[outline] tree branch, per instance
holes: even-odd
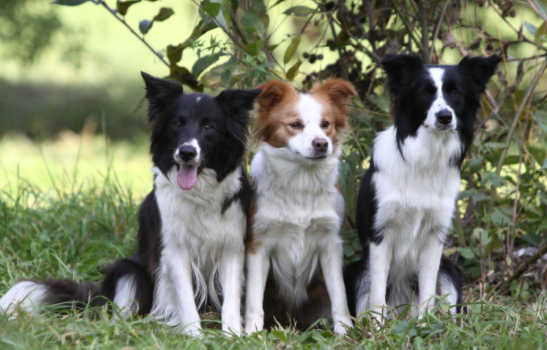
[[[100,0],[100,4],[104,6],[106,10],[122,23],[125,26],[129,29],[131,33],[132,33],[152,51],[160,60],[162,62],[168,67],[170,68],[170,64],[166,61],[162,54],[158,52],[154,49],[151,46],[148,42],[131,28],[124,19],[119,17],[114,9],[111,8],[104,0]]]

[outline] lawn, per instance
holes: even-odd
[[[137,230],[136,214],[140,200],[151,187],[150,163],[144,139],[138,144],[121,143],[111,144],[100,137],[84,137],[69,134],[39,146],[20,137],[4,138],[0,143],[0,277],[0,294],[4,294],[18,279],[52,276],[99,282],[102,270],[116,259],[130,255],[135,247],[134,240]],[[0,349],[48,349],[52,348],[127,349],[189,348],[204,349],[351,349],[402,348],[467,349],[544,349],[547,336],[547,295],[537,295],[523,301],[496,294],[478,295],[476,286],[472,284],[465,287],[466,300],[471,310],[468,314],[453,316],[441,310],[420,320],[403,315],[378,329],[365,317],[343,337],[335,336],[322,321],[306,332],[298,332],[286,327],[248,336],[225,336],[218,329],[218,315],[211,312],[203,315],[211,326],[202,339],[192,339],[174,329],[146,318],[113,322],[105,309],[89,309],[82,314],[47,311],[38,316],[24,315],[12,320],[0,314]]]

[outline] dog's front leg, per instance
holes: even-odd
[[[270,266],[269,255],[264,246],[260,246],[256,251],[247,252],[247,269],[246,292],[246,300],[245,327],[245,331],[249,334],[253,332],[262,330],[264,325],[264,312],[263,305],[265,286]]]
[[[419,315],[420,317],[434,306],[435,301],[431,299],[435,293],[436,289],[438,272],[442,255],[442,251],[443,245],[437,234],[431,234],[428,238],[428,240],[420,254],[419,259],[419,272],[418,276],[419,280]]]
[[[196,305],[194,297],[194,292],[192,276],[192,269],[190,255],[187,249],[177,244],[165,245],[165,252],[162,257],[172,289],[172,294],[175,298],[174,302],[178,316],[184,331],[193,336],[199,336],[201,330],[200,317]]]
[[[338,239],[326,245],[320,255],[320,262],[324,277],[326,286],[331,300],[331,309],[335,333],[340,334],[345,334],[346,332],[344,325],[351,327],[353,326],[347,303],[346,291],[342,273],[343,267],[343,249],[342,242]]]
[[[221,314],[222,322],[222,330],[228,332],[233,332],[238,335],[241,333],[241,294],[244,280],[243,276],[244,262],[244,258],[245,254],[243,244],[241,249],[236,251],[232,250],[224,253],[220,261],[220,276],[222,285],[223,297],[223,302]]]
[[[378,244],[371,242],[369,248],[369,260],[371,284],[370,303],[372,310],[376,312],[375,317],[381,323],[383,323],[383,316],[385,316],[387,311],[386,306],[386,294],[388,277],[392,256],[392,251],[391,246],[386,238],[385,238]],[[359,313],[365,310],[357,310],[358,314]]]

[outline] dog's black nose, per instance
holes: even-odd
[[[452,115],[451,111],[450,111],[446,109],[439,111],[436,116],[439,123],[443,125],[447,125],[451,123],[452,119]]]
[[[315,150],[319,152],[323,152],[327,151],[328,147],[328,140],[324,138],[315,138],[312,142],[312,144]]]
[[[197,153],[197,151],[195,147],[190,145],[184,145],[180,147],[179,148],[179,157],[184,161],[188,161],[192,160],[196,157]]]

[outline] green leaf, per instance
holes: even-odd
[[[533,118],[534,118],[543,131],[547,134],[547,112],[546,112],[542,110],[538,110],[534,113],[532,113]]]
[[[494,211],[491,216],[491,220],[493,224],[497,227],[507,226],[510,222],[511,224],[511,219],[504,213],[498,208],[495,208]]]
[[[148,31],[152,28],[153,22],[154,21],[146,20],[141,20],[139,23],[139,30],[143,35],[148,33]]]
[[[484,162],[484,158],[479,156],[480,157],[474,157],[470,159],[467,163],[469,167],[469,169],[471,173],[475,173],[482,168]]]
[[[536,42],[539,42],[542,38],[543,35],[544,37],[547,33],[545,33],[545,26],[546,22],[543,22],[538,28],[536,33],[534,37]]]
[[[527,148],[529,152],[539,165],[540,164],[544,161],[547,156],[547,151],[546,146],[540,143],[532,143],[527,146]]]
[[[526,21],[524,23],[525,26],[531,34],[535,36],[538,30],[538,28],[530,23]]]
[[[286,0],[278,0],[268,9],[271,9],[276,6],[285,1]]]
[[[241,21],[243,25],[246,30],[252,33],[256,33],[261,35],[264,33],[265,29],[264,25],[259,17],[254,14],[251,12],[245,12],[242,17]]]
[[[219,15],[221,8],[221,4],[219,3],[212,2],[209,0],[205,0],[202,4],[202,8],[205,13],[212,17],[216,17]]]
[[[483,172],[483,183],[491,183],[492,185],[493,186],[497,188],[500,187],[506,183],[506,179],[499,175],[494,172]]]
[[[458,250],[462,256],[466,259],[471,259],[475,257],[475,255],[472,250],[468,247],[459,247]]]
[[[246,45],[245,48],[252,56],[257,56],[260,51],[265,46],[266,42],[264,39],[260,39],[260,40],[255,41]]]
[[[281,43],[270,45],[267,47],[269,51],[273,52],[280,44]]]
[[[284,64],[287,64],[293,56],[298,48],[299,45],[301,41],[301,37],[300,35],[293,38],[293,39],[287,48],[286,53],[285,51],[283,62],[284,60]]]
[[[90,1],[92,0],[56,0],[52,3],[55,4],[65,6],[77,6]]]
[[[315,10],[310,8],[306,6],[294,6],[283,12],[283,14],[288,15],[293,15],[303,17],[307,16],[315,12]]]
[[[170,76],[176,80],[192,88],[194,91],[203,92],[203,85],[199,84],[193,75],[186,68],[175,65],[171,65],[170,70]]]
[[[294,80],[294,79],[298,73],[300,65],[302,64],[302,62],[299,58],[296,63],[287,71],[286,75],[286,79],[290,81]]]
[[[137,3],[141,2],[141,0],[137,0],[123,1],[118,0],[116,4],[117,11],[123,16],[125,16],[126,15],[129,8],[131,6]]]
[[[195,77],[199,77],[200,74],[206,69],[216,62],[221,57],[226,55],[226,54],[222,52],[218,52],[213,54],[199,58],[195,63],[192,69],[192,75]]]
[[[162,7],[159,12],[153,19],[154,22],[159,22],[164,21],[171,17],[174,13],[174,11],[170,8]]]

